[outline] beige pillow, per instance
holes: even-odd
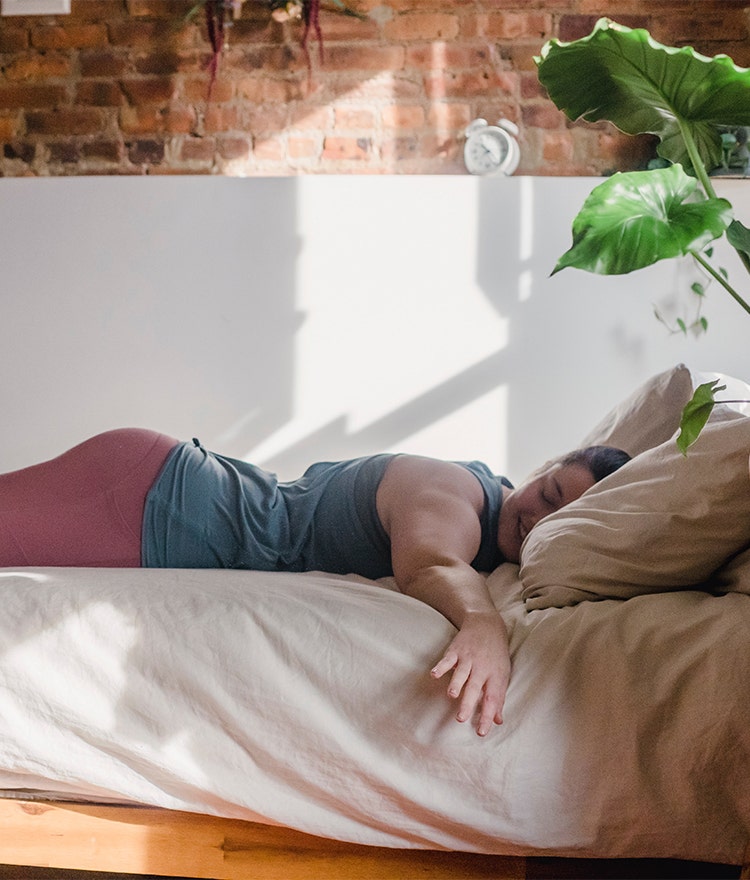
[[[710,422],[686,457],[681,454],[672,439],[640,455],[588,491],[575,502],[544,519],[531,531],[523,547],[520,572],[527,608],[560,607],[587,599],[618,598],[699,585],[727,560],[750,544],[750,477],[747,470],[750,453],[750,418],[737,415],[727,421]]]
[[[678,429],[683,408],[693,395],[693,381],[690,370],[682,363],[672,368],[656,375],[645,382],[621,403],[610,411],[604,418],[583,440],[581,447],[604,444],[614,446],[624,450],[633,456],[660,444],[673,436]]]

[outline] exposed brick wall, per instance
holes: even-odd
[[[656,39],[671,45],[690,44],[706,54],[728,53],[739,65],[750,66],[750,21],[744,0],[350,0],[351,7],[368,16],[364,21],[323,11],[321,18],[324,40],[322,60],[313,40],[308,57],[299,46],[300,25],[273,23],[262,4],[249,0],[231,30],[209,102],[208,98],[210,50],[203,19],[183,20],[194,0],[73,0],[72,15],[52,17],[7,17],[0,20],[0,175],[183,173],[269,175],[307,173],[462,173],[463,128],[476,116],[510,118],[520,126],[523,153],[520,174],[595,174],[640,166],[652,147],[647,139],[624,138],[608,126],[568,125],[538,85],[533,58],[549,36],[570,40],[587,34],[601,13],[630,26],[647,27]]]

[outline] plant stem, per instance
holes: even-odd
[[[683,140],[687,149],[688,154],[695,173],[704,189],[706,195],[710,198],[716,199],[717,195],[709,177],[689,127],[678,116],[678,122]]]
[[[696,251],[689,251],[695,259],[711,277],[724,287],[742,308],[750,315],[750,306],[734,289],[723,275],[715,270],[701,254]]]

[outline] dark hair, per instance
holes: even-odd
[[[577,464],[585,466],[591,473],[596,482],[613,473],[629,461],[632,457],[622,450],[614,447],[599,445],[574,450],[561,458],[558,462],[562,465],[570,465]]]

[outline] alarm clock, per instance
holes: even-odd
[[[490,125],[484,118],[477,118],[465,130],[464,160],[467,169],[470,173],[483,176],[512,175],[518,166],[520,159],[520,148],[515,138],[519,134],[518,126],[506,119],[500,119],[496,125]]]

